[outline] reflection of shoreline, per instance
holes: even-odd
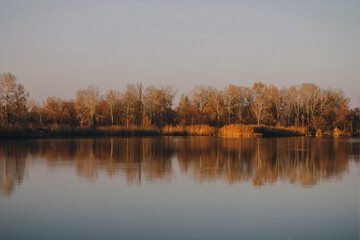
[[[212,181],[221,178],[230,183],[242,181],[252,181],[254,185],[272,184],[279,180],[294,183],[299,183],[304,186],[314,185],[321,179],[326,179],[336,177],[341,177],[343,172],[348,169],[348,163],[347,142],[340,140],[301,138],[279,139],[270,140],[266,139],[258,138],[244,141],[240,139],[232,140],[214,141],[207,146],[202,143],[198,142],[191,143],[192,147],[186,146],[182,146],[186,151],[178,151],[181,169],[185,171],[190,170],[194,179],[198,181]]]
[[[8,197],[13,192],[16,184],[22,184],[28,159],[42,157],[46,159],[48,167],[53,168],[66,164],[73,164],[78,176],[84,177],[91,181],[96,179],[99,172],[106,172],[109,177],[119,175],[125,176],[128,183],[141,185],[142,181],[149,182],[160,179],[166,181],[171,179],[174,170],[171,164],[171,157],[176,156],[181,173],[188,174],[197,182],[210,182],[220,179],[224,180],[230,184],[243,181],[252,181],[253,185],[260,186],[266,184],[270,185],[279,180],[309,186],[315,185],[318,181],[324,179],[341,178],[343,174],[348,168],[349,156],[359,156],[359,150],[357,144],[342,138],[338,139],[325,138],[321,139],[309,138],[279,138],[227,139],[192,137],[184,138],[159,137],[155,138],[108,138],[86,139],[72,139],[21,141],[4,141],[0,146],[0,193]]]

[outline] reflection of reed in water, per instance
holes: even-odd
[[[85,139],[44,140],[28,141],[5,141],[0,146],[0,190],[3,195],[10,195],[16,183],[20,184],[23,180],[26,167],[26,159],[44,157],[49,168],[56,168],[64,166],[75,167],[78,176],[84,177],[90,181],[95,181],[101,173],[110,177],[125,176],[127,183],[132,184],[140,184],[146,182],[170,180],[173,172],[171,161],[172,156],[177,157],[180,173],[190,175],[196,182],[211,182],[217,180],[222,180],[230,184],[243,181],[251,181],[255,185],[273,184],[277,181],[296,183],[306,186],[311,186],[323,179],[341,178],[342,174],[348,169],[349,155],[358,160],[359,150],[356,142],[352,142],[345,139],[337,139],[325,138],[321,139],[309,138],[272,138],[228,139],[192,137],[184,138],[159,137],[155,138],[107,138]]]

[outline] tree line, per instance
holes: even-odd
[[[321,131],[330,133],[335,129],[346,135],[359,135],[359,128],[360,108],[350,109],[349,100],[340,89],[323,89],[312,83],[305,83],[287,88],[278,89],[275,85],[255,82],[252,87],[229,85],[219,90],[211,86],[197,85],[187,94],[183,94],[175,107],[174,102],[176,91],[171,87],[158,87],[152,86],[144,87],[143,83],[129,84],[124,91],[111,90],[102,95],[98,87],[91,85],[76,92],[76,96],[72,99],[64,99],[56,97],[48,97],[44,103],[38,103],[33,100],[29,99],[29,94],[22,84],[18,83],[15,76],[10,73],[2,73],[0,77],[0,127],[2,131],[17,128],[46,128],[60,126],[96,128],[94,127],[115,126],[148,128],[152,127],[161,128],[167,125],[179,125],[183,126],[196,125],[207,125],[218,127],[231,124],[260,125],[307,128],[311,132]]]

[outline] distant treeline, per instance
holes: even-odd
[[[29,99],[29,94],[11,73],[0,74],[0,128],[3,133],[15,132],[24,129],[47,131],[51,129],[85,129],[118,128],[165,129],[169,129],[173,126],[182,128],[186,126],[206,126],[217,129],[229,125],[235,126],[258,125],[290,129],[299,129],[307,134],[316,135],[359,135],[360,108],[349,109],[349,99],[345,97],[342,90],[322,89],[311,83],[305,83],[287,88],[279,89],[272,84],[268,85],[260,82],[255,82],[252,87],[230,85],[220,90],[209,86],[198,85],[190,93],[181,95],[179,103],[174,107],[175,92],[172,87],[160,87],[150,86],[145,88],[142,83],[132,84],[127,85],[124,91],[111,90],[104,94],[100,94],[98,87],[91,85],[86,88],[77,91],[75,98],[71,99],[63,99],[56,97],[48,97],[46,101],[41,104]]]

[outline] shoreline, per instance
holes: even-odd
[[[36,139],[59,138],[77,138],[100,137],[141,137],[164,136],[207,136],[223,138],[243,138],[266,137],[289,137],[300,136],[319,137],[324,136],[337,137],[343,135],[337,135],[326,133],[320,135],[316,134],[311,134],[307,128],[279,127],[260,125],[249,125],[233,124],[231,125],[226,125],[220,128],[214,127],[207,125],[175,126],[166,126],[162,128],[150,128],[146,129],[137,127],[128,128],[115,126],[111,127],[83,128],[73,128],[65,126],[58,126],[50,128],[31,128],[13,129],[5,131],[0,131],[0,139]]]

